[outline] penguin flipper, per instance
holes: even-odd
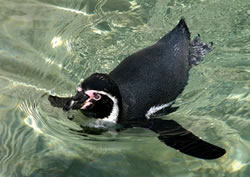
[[[150,120],[149,126],[148,128],[159,135],[158,139],[163,142],[167,145],[185,154],[195,157],[209,160],[218,158],[224,155],[226,152],[225,150],[219,147],[209,143],[201,139],[189,131],[184,128],[176,122],[173,120],[151,119]]]
[[[68,102],[70,100],[72,100],[72,97],[60,97],[49,95],[48,99],[50,103],[53,107],[62,108],[63,108],[67,101]]]

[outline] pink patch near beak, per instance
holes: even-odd
[[[80,88],[79,86],[77,89],[78,92],[81,92],[82,90],[81,86]]]
[[[90,101],[92,100],[100,100],[101,98],[100,94],[99,97],[95,94],[99,94],[94,90],[87,90],[89,91],[85,91],[85,95],[86,93],[89,97],[85,102],[81,108],[81,109],[85,109],[89,106],[94,104]],[[80,89],[82,92],[82,88],[80,87],[79,86],[77,90],[79,91]]]
[[[85,94],[87,94],[89,97],[89,99],[95,99],[95,95],[96,91],[90,90],[86,91]]]

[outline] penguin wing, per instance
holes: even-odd
[[[176,122],[173,120],[151,119],[149,121],[148,128],[154,132],[158,134],[158,139],[163,142],[167,145],[185,154],[199,158],[209,160],[218,158],[224,155],[226,152],[225,150],[219,147],[209,143],[201,139],[189,131],[184,128]]]

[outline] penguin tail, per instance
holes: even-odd
[[[191,35],[189,31],[189,29],[186,23],[184,18],[181,18],[178,24],[174,27],[172,31],[171,31],[161,38],[158,42],[162,42],[164,43],[172,41],[172,44],[174,41],[174,44],[173,45],[177,43],[178,40],[181,43],[185,41],[186,38],[189,42],[190,40],[190,35]],[[170,44],[172,45],[171,42]]]
[[[179,22],[173,30],[174,32],[174,30],[178,30],[185,34],[186,34],[187,39],[191,40],[190,39],[190,38],[191,32],[190,34],[189,29],[185,21],[185,19],[186,18],[182,17]]]
[[[213,50],[213,44],[212,42],[208,43],[205,43],[200,40],[200,36],[199,34],[191,41],[189,49],[189,62],[191,66],[194,66],[199,64],[203,59],[205,55]]]

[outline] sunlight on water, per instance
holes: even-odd
[[[54,37],[51,42],[52,48],[55,48],[61,46],[63,44],[63,40],[62,42],[61,37]]]
[[[185,177],[201,176],[206,177],[216,176],[237,177],[247,177],[250,173],[250,137],[249,132],[250,128],[249,59],[249,16],[248,1],[244,0],[238,1],[228,0],[216,1],[192,0],[188,1],[178,0],[82,0],[75,1],[43,0],[12,0],[8,1],[0,0],[0,152],[0,177],[27,177],[68,176],[105,177],[109,176],[122,177],[134,176],[139,177],[164,177],[168,176]],[[203,139],[226,149],[227,153],[221,158],[210,161],[202,160],[188,156],[162,144],[151,131],[137,128],[119,132],[111,130],[99,136],[82,134],[80,125],[86,125],[90,120],[77,111],[65,112],[50,105],[47,99],[49,94],[64,96],[74,95],[78,84],[92,73],[97,72],[108,73],[130,54],[154,43],[173,28],[181,17],[185,17],[193,37],[199,33],[204,41],[208,42],[213,41],[215,45],[214,51],[205,57],[204,61],[190,72],[189,83],[175,104],[180,107],[177,112],[163,118],[176,120],[184,127],[190,130]]]

